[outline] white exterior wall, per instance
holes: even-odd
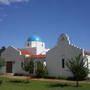
[[[5,60],[5,62],[7,62],[10,61],[14,63],[12,64],[12,73],[17,73],[17,74],[28,74],[28,72],[25,72],[23,69],[22,70],[21,63],[23,61],[23,57],[20,55],[20,52],[18,51],[19,50],[10,46],[10,47],[7,48],[2,54],[2,56],[1,56]],[[0,73],[5,74],[6,73],[6,65],[1,68]],[[36,66],[36,62],[39,61],[43,63],[45,59],[45,58],[35,59],[34,62]],[[35,75],[35,71],[34,71],[34,75]],[[35,67],[37,67],[35,66]]]
[[[28,48],[23,48],[23,50],[26,50],[30,52],[35,55],[36,55],[36,51],[38,50],[34,47],[33,48],[27,47]]]
[[[86,63],[88,67],[89,71],[88,77],[90,77],[90,56],[89,55],[85,55],[85,60],[87,60],[87,63]]]
[[[29,41],[31,42],[26,42],[26,48],[30,47],[29,48],[37,47],[38,49],[38,47],[45,48],[45,43],[40,41]],[[28,44],[29,44],[29,45],[28,46]]]
[[[60,40],[56,46],[49,51],[47,53],[46,59],[46,63],[49,75],[49,76],[62,77],[68,77],[72,76],[72,74],[69,70],[65,64],[65,68],[62,68],[62,59],[65,59],[65,62],[69,61],[67,60],[70,59],[80,54],[81,52],[82,54],[82,49],[78,48],[73,45],[72,46],[68,40],[66,40],[67,38],[65,35],[64,38],[66,39],[62,40],[60,39],[63,37],[60,37],[59,41]]]
[[[32,43],[31,41],[29,46],[26,46],[26,48],[23,48],[23,49],[28,51],[35,55],[43,54],[47,54],[45,53],[50,49],[46,49],[45,47],[45,43],[43,42],[36,41],[32,41]]]
[[[38,47],[39,48],[34,47],[32,48],[28,47],[30,48],[23,48],[23,50],[26,50],[30,52],[35,55],[43,54],[47,54],[46,53],[48,50],[44,48]]]
[[[32,41],[31,43],[31,47],[44,48],[45,48],[45,43],[44,42]]]
[[[10,61],[14,62],[13,63],[12,68],[12,73],[19,73],[23,72],[22,68],[21,67],[21,63],[23,60],[24,59],[20,56],[20,52],[14,48],[10,46],[10,47],[7,48],[2,54],[2,58],[4,58],[5,62]],[[1,69],[2,73],[6,73],[6,66],[2,67],[2,71]]]
[[[43,54],[45,52],[46,55],[45,48],[39,48],[41,47],[37,48],[37,52],[36,55]]]

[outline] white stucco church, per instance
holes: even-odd
[[[90,71],[90,53],[81,48],[80,48],[76,46],[71,43],[68,35],[63,33],[63,35],[62,33],[58,39],[57,43],[56,43],[55,47],[54,47],[47,52],[46,61],[48,72],[49,76],[60,77],[71,77],[72,75],[72,74],[67,67],[65,63],[68,59],[74,58],[80,54],[82,54],[82,57],[84,57],[86,61],[86,65],[89,69]],[[89,76],[90,78],[90,73]]]
[[[65,63],[67,60],[79,55],[80,54],[82,54],[82,58],[83,57],[87,60],[86,64],[90,71],[90,52],[87,51],[74,45],[71,43],[68,35],[63,33],[64,34],[61,34],[57,41],[56,45],[51,49],[47,49],[45,46],[45,44],[42,40],[41,38],[36,35],[34,35],[28,38],[25,43],[25,47],[23,48],[16,48],[12,46],[10,46],[7,48],[6,49],[1,55],[1,56],[5,61],[5,66],[2,67],[0,71],[0,73],[4,74],[7,73],[11,73],[15,74],[13,73],[24,74],[28,72],[26,72],[22,69],[21,64],[23,61],[22,55],[24,55],[26,57],[30,58],[34,58],[34,63],[35,67],[36,67],[38,61],[39,61],[45,64],[46,61],[47,71],[48,69],[48,75],[50,76],[61,77],[59,76],[63,77],[61,76],[65,77],[69,77],[73,75],[72,74],[66,66]],[[34,68],[33,74],[35,75],[35,70],[36,68]],[[89,76],[90,78],[90,73]]]
[[[34,64],[36,67],[37,62],[39,61],[43,63],[44,64],[45,64],[46,52],[50,49],[46,49],[45,44],[39,36],[35,35],[34,35],[30,37],[26,40],[25,44],[25,48],[15,48],[17,47],[10,46],[7,48],[6,49],[2,54],[1,56],[5,61],[5,66],[1,68],[3,69],[0,70],[0,73],[4,74],[5,73],[11,73],[16,74],[14,73],[20,74],[24,74],[28,72],[26,72],[22,69],[21,64],[23,62],[24,58],[22,56],[28,57],[29,58],[33,58],[34,60]],[[35,74],[35,68],[34,69],[33,74]]]

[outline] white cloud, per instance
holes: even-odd
[[[31,0],[0,0],[0,4],[11,5],[9,4],[14,3],[27,2]]]

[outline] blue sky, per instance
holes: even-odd
[[[57,40],[57,39],[61,33],[66,33],[69,35],[72,42],[79,47],[84,48],[88,50],[90,50],[90,0],[14,0],[14,3],[13,0],[9,1],[10,0],[0,0],[0,47],[3,46],[7,46],[12,45],[16,47],[20,48],[24,47],[25,43],[25,42],[29,36],[33,35],[35,33],[42,38],[42,40],[46,43],[46,47],[51,48],[56,44]]]

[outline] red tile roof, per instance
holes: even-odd
[[[45,58],[47,56],[45,55],[40,54],[38,55],[32,55],[32,58]]]
[[[32,53],[26,50],[19,49],[22,55],[30,55],[31,57]]]
[[[47,56],[45,55],[40,54],[38,55],[34,55],[30,52],[26,50],[20,49],[19,49],[22,55],[28,55],[33,58],[45,58]]]

